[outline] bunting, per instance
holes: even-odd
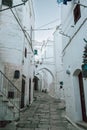
[[[57,0],[58,5],[59,4],[62,3],[66,5],[68,4],[66,3],[73,0]]]

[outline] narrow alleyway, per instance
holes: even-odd
[[[47,94],[46,93],[36,92],[35,95],[35,100],[31,106],[26,110],[23,112],[21,112],[20,119],[20,121],[16,123],[16,127],[10,125],[10,128],[8,124],[8,128],[2,129],[3,130],[82,130],[76,128],[72,125],[64,118],[65,114],[65,107],[64,103],[58,100],[51,97]]]
[[[28,110],[21,114],[21,119],[17,125],[17,130],[77,130],[77,129],[68,123],[68,121],[64,118],[65,114],[65,107],[64,103],[49,96],[48,94],[44,93],[36,92],[35,95],[36,100],[34,102]]]
[[[60,101],[54,99],[47,95],[48,94],[42,93],[36,93],[36,100],[32,105],[29,110],[28,110],[23,114],[21,116],[21,121],[18,123],[17,128],[18,126],[17,130],[21,130],[21,128],[33,128],[29,130],[34,130],[35,127],[35,130],[58,130],[59,127],[59,130],[66,130],[67,124],[67,123],[63,117],[65,113],[65,112],[62,108],[63,106],[58,104],[60,104]],[[61,107],[61,111],[60,109]]]

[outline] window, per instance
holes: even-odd
[[[2,0],[2,4],[7,6],[12,7],[13,0]]]
[[[25,48],[25,59],[27,56],[27,48]]]
[[[20,71],[19,70],[15,70],[14,74],[14,78],[17,79],[20,77]]]
[[[14,92],[12,91],[8,91],[8,98],[9,98],[13,99],[14,97]]]
[[[76,25],[77,22],[80,18],[81,17],[80,6],[78,3],[75,7],[73,12],[74,16],[74,21]]]

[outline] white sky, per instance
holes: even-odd
[[[42,30],[38,31],[35,31],[35,40],[40,41],[40,42],[47,39],[52,39],[52,34],[54,31],[56,26],[59,25],[59,18],[60,20],[59,11],[59,7],[57,1],[58,0],[33,0],[34,5],[35,19],[35,28],[41,29],[44,28],[42,29],[55,28],[51,30],[40,31]],[[42,25],[47,25],[42,27],[41,27]],[[51,24],[48,24],[49,23]],[[40,27],[42,28],[39,28]]]

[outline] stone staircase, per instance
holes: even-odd
[[[20,117],[20,99],[21,95],[20,91],[16,88],[10,80],[0,71],[0,122],[5,121],[9,121],[18,120]]]

